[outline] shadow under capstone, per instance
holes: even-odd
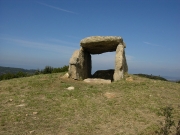
[[[106,70],[99,70],[94,73],[91,78],[96,78],[104,79],[108,80],[106,79],[113,81],[114,69],[110,69]]]

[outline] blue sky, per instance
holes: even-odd
[[[121,36],[126,44],[126,55],[129,69],[129,73],[142,73],[165,76],[180,76],[180,1],[178,0],[0,0],[0,66],[18,67],[28,69],[42,69],[47,65],[54,67],[60,67],[68,64],[71,56],[74,51],[80,48],[80,40],[89,36]],[[115,52],[92,56],[92,72],[102,69],[113,69],[114,67]]]

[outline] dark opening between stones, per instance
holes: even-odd
[[[113,79],[114,69],[109,69],[107,70],[97,70],[92,76],[92,78],[97,78],[104,79],[108,79],[112,81],[113,81]]]

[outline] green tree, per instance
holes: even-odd
[[[54,68],[50,66],[46,66],[44,70],[43,71],[44,74],[48,74],[52,73]]]

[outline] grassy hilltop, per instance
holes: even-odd
[[[0,81],[0,135],[12,135],[16,134],[21,135],[25,134],[50,135],[127,135],[144,135],[151,134],[153,135],[160,125],[160,122],[164,122],[164,116],[159,115],[162,111],[161,109],[167,106],[174,108],[172,112],[173,120],[176,125],[180,119],[180,84],[166,81],[156,80],[146,78],[134,75],[127,75],[125,79],[108,85],[104,84],[100,85],[96,84],[88,84],[82,81],[75,81],[70,79],[60,78],[64,73],[56,73],[52,74],[42,74],[24,78],[19,78]],[[70,86],[74,86],[75,90],[66,90]],[[176,129],[172,126],[172,132],[175,133]]]

